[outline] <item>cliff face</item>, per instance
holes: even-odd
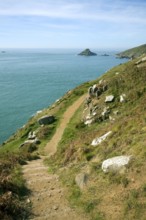
[[[133,47],[135,48],[129,49],[127,50],[117,54],[117,57],[120,58],[136,58],[146,53],[146,44],[136,47]]]
[[[78,54],[78,55],[85,56],[96,56],[97,54],[90,51],[90,49],[85,49],[85,50]]]

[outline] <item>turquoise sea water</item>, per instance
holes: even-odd
[[[81,50],[48,50],[17,50],[7,49],[5,53],[0,53],[0,144],[4,141],[18,129],[24,125],[33,114],[37,111],[47,107],[69,90],[82,83],[96,78],[112,67],[126,61],[126,60],[115,59],[114,52],[108,52],[109,56],[100,56],[106,52],[94,51],[99,54],[98,56],[88,57],[76,56]]]

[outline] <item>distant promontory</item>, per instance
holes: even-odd
[[[97,54],[91,51],[89,50],[91,49],[85,49],[85,50],[78,54],[78,55],[85,56],[96,56]]]
[[[120,53],[116,54],[117,58],[126,58],[131,59],[132,58],[136,58],[146,53],[146,44],[142,45],[140,45],[140,46],[129,49]]]

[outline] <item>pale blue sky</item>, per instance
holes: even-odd
[[[88,48],[97,48],[101,49],[110,48],[116,49],[117,48],[124,49],[140,45],[146,43],[146,0],[0,0],[0,48]]]

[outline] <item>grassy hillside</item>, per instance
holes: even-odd
[[[136,58],[146,53],[146,44],[136,47],[133,47],[135,48],[129,49],[127,50],[117,54],[117,57],[122,58]]]
[[[96,220],[102,219],[105,220],[127,220],[144,220],[146,215],[146,174],[145,176],[146,163],[146,87],[145,83],[146,79],[146,65],[136,66],[137,59],[124,64],[120,65],[110,70],[99,79],[93,82],[99,84],[100,79],[106,81],[108,88],[97,100],[96,96],[92,98],[92,106],[97,108],[95,117],[98,117],[106,106],[110,110],[109,117],[101,121],[96,119],[90,126],[84,124],[83,119],[87,110],[87,106],[83,105],[78,110],[68,125],[65,131],[62,139],[58,147],[57,154],[47,161],[51,172],[56,172],[59,174],[63,184],[68,188],[68,198],[72,206],[84,210],[91,219]],[[125,169],[119,172],[104,173],[101,168],[102,162],[106,159],[122,155],[132,155],[133,159],[130,165]],[[111,135],[104,141],[96,147],[91,146],[92,139],[99,137],[112,130]],[[83,180],[85,181],[83,189],[76,182],[78,175],[84,176]],[[115,98],[113,102],[105,104],[105,99],[107,95],[114,95]],[[120,103],[120,95],[125,93],[125,101]]]
[[[146,67],[145,58],[142,57],[116,67],[110,70],[98,79],[86,83],[67,93],[50,107],[45,109],[40,113],[31,118],[25,126],[19,130],[4,144],[0,148],[0,219],[15,219],[15,215],[20,219],[26,218],[30,210],[30,205],[27,200],[27,196],[30,192],[26,188],[21,172],[21,165],[25,163],[29,160],[36,159],[43,153],[43,149],[47,142],[50,140],[59,124],[63,114],[70,105],[83,94],[87,93],[89,88],[95,84],[106,83],[107,89],[98,97],[92,96],[89,106],[85,103],[79,108],[69,123],[59,144],[58,149],[56,154],[46,161],[50,171],[59,174],[61,182],[68,190],[68,200],[73,207],[84,210],[89,217],[93,220],[132,220],[145,220],[146,212],[146,177],[145,173],[146,165],[146,87]],[[129,166],[119,172],[104,173],[101,168],[102,162],[106,159],[123,155],[132,155],[133,159]],[[28,144],[20,149],[20,145],[26,141],[30,132],[36,132],[37,136],[40,140],[40,144]],[[54,115],[56,119],[53,124],[41,126],[38,124],[38,120],[42,115]],[[99,137],[110,131],[112,132],[108,138],[95,147],[91,145],[92,139]],[[87,116],[91,114],[91,108],[96,113],[93,118],[93,123],[89,126],[84,123]],[[75,182],[79,174],[84,177],[85,183],[82,188]],[[109,95],[114,95],[114,102],[105,103],[105,98]],[[100,118],[104,108],[108,109],[108,116],[104,118]],[[120,96],[124,94],[124,101],[120,103]]]

